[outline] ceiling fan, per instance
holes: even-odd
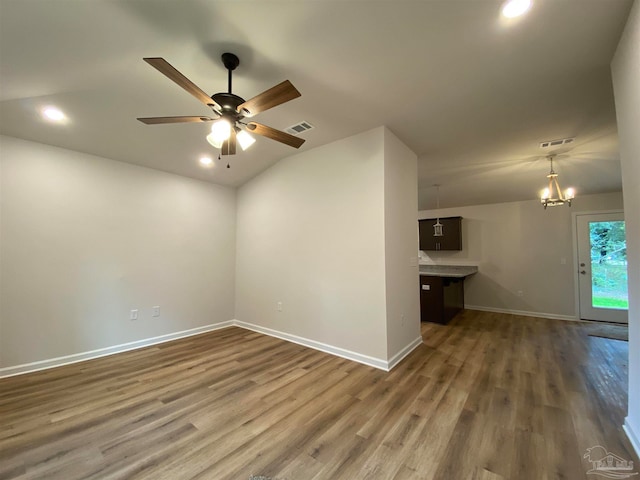
[[[234,155],[236,151],[236,144],[240,143],[243,151],[256,141],[246,130],[296,148],[300,147],[305,140],[268,126],[254,122],[244,122],[245,118],[253,116],[301,96],[300,92],[287,80],[246,101],[239,96],[232,93],[232,72],[240,63],[238,57],[231,53],[223,53],[221,59],[228,72],[228,92],[220,92],[209,96],[163,58],[143,58],[146,62],[173,81],[213,111],[215,117],[205,116],[182,116],[137,118],[140,122],[151,125],[174,123],[205,122],[213,122],[211,132],[205,139],[216,148],[221,148],[222,155]]]

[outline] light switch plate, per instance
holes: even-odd
[[[159,317],[160,315],[160,306],[156,306],[152,307],[152,317]]]

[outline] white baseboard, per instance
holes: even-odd
[[[514,310],[490,307],[471,305],[465,304],[464,308],[470,310],[474,310],[509,314],[532,317],[572,321],[581,321],[577,317],[568,315],[563,315],[547,313],[526,311]]]
[[[386,371],[390,370],[419,345],[422,343],[422,338],[417,338],[395,355],[389,361],[369,356],[287,333],[240,321],[236,319],[187,330],[104,348],[15,366],[0,368],[0,378],[29,373],[84,361],[137,349],[208,332],[228,327],[235,326],[267,335],[337,356]]]
[[[387,371],[391,370],[416,348],[424,342],[421,336],[419,336],[401,350],[388,361],[388,366]]]
[[[294,335],[241,321],[235,320],[234,325],[243,328],[308,347],[317,350],[370,366],[386,371],[390,371],[389,364],[391,363],[385,360],[369,356],[312,340]]]
[[[625,422],[623,426],[623,430],[624,430],[629,440],[637,455],[640,457],[640,432],[635,431],[631,425],[629,421],[629,417],[625,417]]]
[[[218,323],[150,338],[85,352],[19,365],[0,368],[0,378],[8,377],[71,364],[141,348],[199,334],[223,328],[226,328],[234,325],[234,320]]]

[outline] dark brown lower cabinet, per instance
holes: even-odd
[[[464,295],[463,284],[464,278],[459,278],[432,276],[420,275],[420,293],[421,321],[433,322],[435,323],[446,324],[459,312],[464,308]]]

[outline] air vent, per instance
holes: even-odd
[[[540,148],[547,148],[561,146],[566,145],[571,143],[576,139],[574,138],[564,138],[566,139],[561,139],[542,142],[540,144]]]
[[[315,127],[308,122],[304,121],[286,128],[286,132],[295,135],[297,135],[305,131],[315,128]]]

